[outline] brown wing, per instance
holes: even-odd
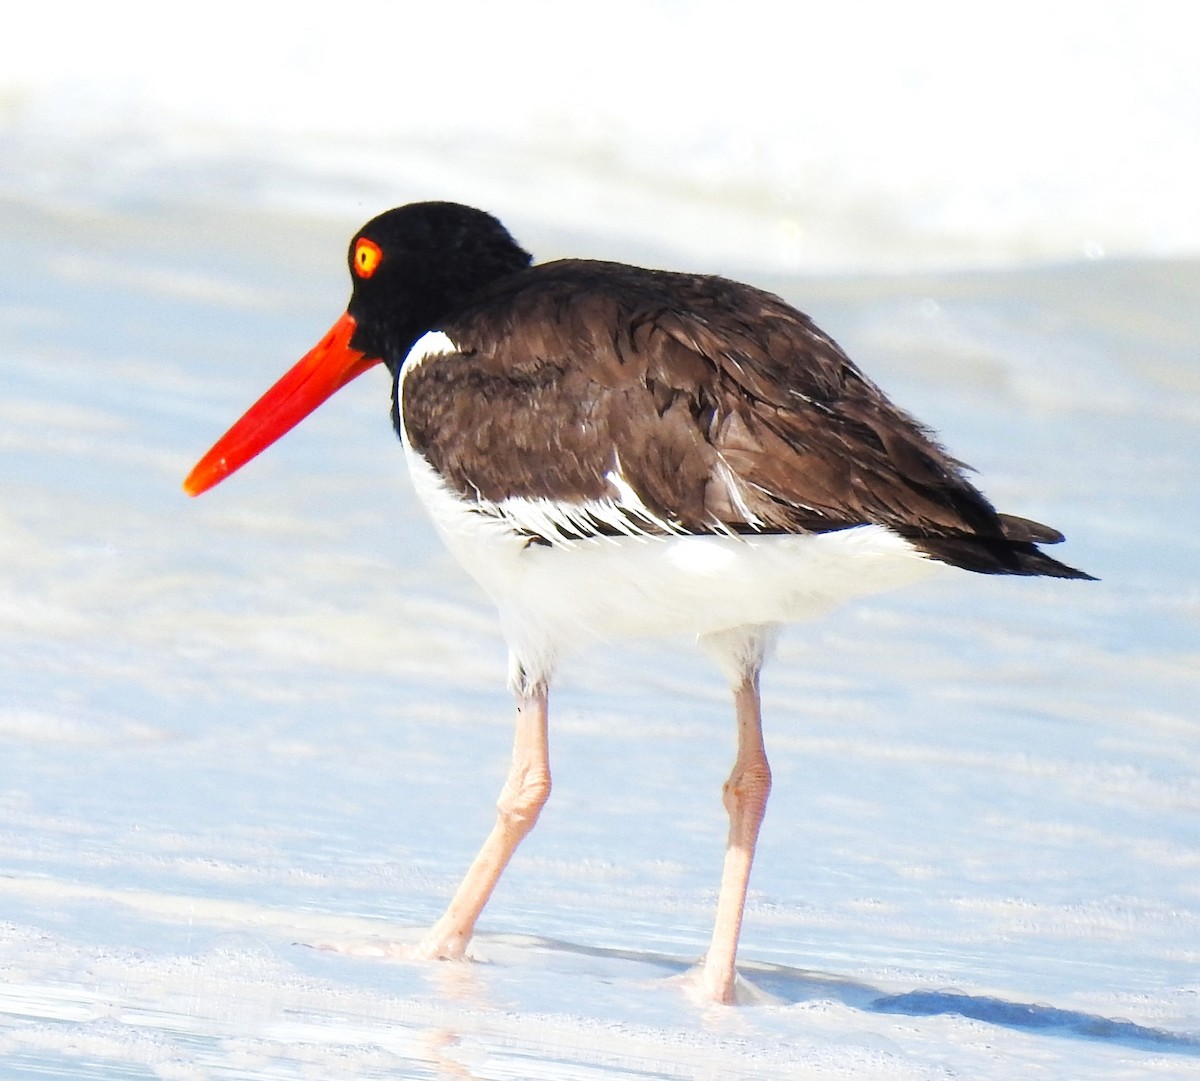
[[[1059,536],[1046,527],[998,514],[962,474],[963,466],[944,452],[921,426],[891,403],[807,317],[770,294],[719,278],[670,274],[605,263],[570,261],[539,266],[503,282],[444,328],[462,352],[423,364],[404,380],[404,415],[409,437],[447,482],[464,496],[493,506],[511,495],[576,508],[569,533],[585,532],[586,505],[622,506],[636,530],[664,526],[683,532],[825,532],[871,523],[887,526],[937,557],[970,569],[1052,574],[1059,565],[1032,546]],[[611,530],[611,517],[595,521],[595,532]],[[632,505],[622,483],[641,501]]]

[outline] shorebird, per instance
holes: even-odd
[[[591,640],[617,635],[694,634],[732,685],[738,738],[736,760],[722,792],[730,827],[711,943],[695,979],[700,996],[723,1003],[737,998],[736,954],[753,854],[772,782],[761,727],[759,673],[779,626],[820,615],[845,600],[907,584],[949,567],[986,574],[1091,578],[1039,550],[1064,538],[1051,527],[997,511],[924,427],[895,406],[809,318],[774,295],[727,279],[576,258],[536,265],[499,222],[485,211],[432,201],[392,209],[362,226],[349,245],[352,295],[345,315],[207,453],[184,482],[191,495],[203,492],[254,457],[357,375],[381,363],[392,376],[392,415],[417,493],[450,551],[496,603],[510,654],[509,682],[517,704],[513,762],[498,803],[498,820],[441,919],[409,953],[428,958],[462,958],[484,907],[517,846],[533,826],[550,793],[547,693],[559,657]]]

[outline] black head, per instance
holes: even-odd
[[[204,456],[185,481],[185,490],[194,496],[215,485],[274,442],[348,382],[383,361],[395,378],[413,343],[426,331],[439,329],[439,322],[464,308],[480,289],[528,266],[532,258],[518,246],[496,219],[481,211],[450,203],[433,202],[409,205],[386,212],[365,225],[350,243],[349,261],[354,287],[348,308],[326,335],[257,401]]]
[[[484,286],[529,266],[532,257],[519,246],[496,218],[482,211],[446,201],[409,204],[383,213],[363,226],[350,243],[348,261],[354,288],[347,310],[358,326],[350,342],[355,349],[382,358],[394,374],[417,338],[460,309]]]

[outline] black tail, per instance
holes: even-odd
[[[936,559],[975,573],[1054,577],[1067,579],[1096,580],[1094,576],[1053,559],[1038,548],[1037,544],[1055,544],[1065,539],[1061,533],[1045,525],[1012,515],[998,514],[999,535],[962,534],[945,536],[911,535],[905,537],[922,551]]]

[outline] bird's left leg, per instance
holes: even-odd
[[[474,931],[475,924],[518,845],[533,827],[550,794],[551,784],[548,744],[548,692],[545,681],[518,688],[516,724],[512,762],[507,779],[497,803],[497,821],[465,876],[445,913],[423,938],[416,951],[420,957],[449,959],[462,957]]]

